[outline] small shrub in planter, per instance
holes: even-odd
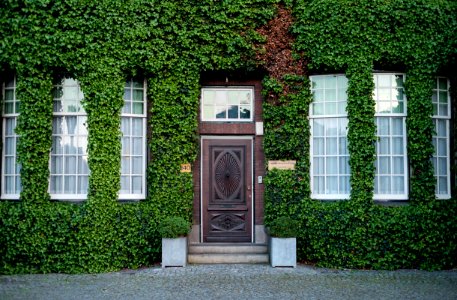
[[[159,232],[162,237],[162,267],[174,267],[179,266],[184,267],[187,263],[187,235],[190,231],[190,223],[181,217],[168,217],[160,223]]]
[[[272,267],[296,267],[296,238],[299,227],[299,222],[288,217],[283,216],[272,221],[268,228],[268,232],[270,236],[270,262]]]

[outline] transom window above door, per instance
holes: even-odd
[[[231,88],[219,87],[207,87],[202,89],[201,98],[201,117],[202,121],[215,121],[246,122],[253,121],[253,115],[254,89],[251,87],[236,87]]]

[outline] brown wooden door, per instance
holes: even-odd
[[[203,237],[203,242],[251,242],[252,218],[252,141],[249,139],[202,139],[202,154],[203,162],[202,187]]]

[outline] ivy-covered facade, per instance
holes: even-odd
[[[456,123],[457,5],[452,1],[320,0],[160,1],[10,0],[0,3],[0,80],[2,84],[2,138],[0,225],[0,273],[37,272],[98,272],[151,265],[159,260],[160,248],[159,223],[167,216],[181,216],[193,223],[192,242],[265,242],[263,227],[279,216],[288,215],[300,221],[297,255],[300,261],[315,262],[323,266],[388,269],[401,268],[443,269],[457,266]],[[294,170],[268,169],[268,161],[295,161]]]

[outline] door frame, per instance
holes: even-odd
[[[255,239],[254,235],[255,225],[255,212],[254,181],[254,142],[254,136],[248,135],[228,135],[224,136],[218,135],[201,135],[200,138],[200,188],[200,224],[201,228],[200,233],[200,241],[203,242],[204,240],[204,226],[206,225],[204,221],[203,189],[203,175],[205,171],[203,165],[203,140],[250,140],[251,144],[251,162],[250,166],[245,166],[251,168],[251,178],[247,178],[247,180],[250,180],[251,188],[251,227],[251,243],[254,243]]]

